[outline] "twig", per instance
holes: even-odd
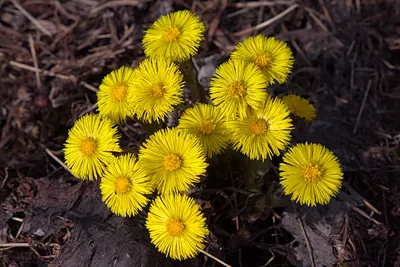
[[[11,1],[16,8],[22,12],[24,16],[25,16],[40,30],[46,35],[49,36],[51,36],[51,33],[38,21],[27,11],[15,0],[11,0]]]
[[[120,0],[116,1],[111,1],[92,9],[90,13],[90,15],[93,15],[106,8],[124,6],[136,6],[145,2],[147,2],[148,1],[144,1],[126,0]]]
[[[71,81],[75,80],[75,77],[73,76],[69,76],[61,74],[58,74],[50,71],[39,69],[40,73],[46,76],[55,77],[65,80],[71,80]],[[26,70],[34,72],[37,72],[37,70],[35,67],[18,62],[12,60],[8,62],[10,66]]]
[[[30,48],[32,56],[33,63],[35,68],[35,74],[37,87],[40,91],[41,87],[40,74],[40,70],[38,66],[38,63],[35,49],[32,35],[30,33],[28,36]]]
[[[333,31],[334,29],[335,31],[335,24],[334,24],[329,12],[325,5],[323,0],[318,0],[321,7],[326,18],[330,25]]]
[[[304,227],[303,222],[300,218],[297,218],[297,219],[299,222],[302,232],[304,236],[305,240],[308,250],[311,263],[312,267],[316,267],[314,257],[312,248],[309,240]]]
[[[96,93],[98,92],[98,89],[95,87],[83,81],[81,81],[80,84],[84,86],[86,88]]]
[[[90,107],[83,111],[77,116],[80,117],[94,110],[98,107],[98,104],[96,103],[90,106]]]
[[[254,31],[259,30],[277,21],[285,16],[291,12],[299,6],[298,4],[294,4],[282,12],[270,19],[262,23],[250,28],[234,33],[233,32],[233,36],[240,36],[245,35]]]
[[[323,30],[326,32],[329,32],[329,30],[322,22],[314,13],[314,12],[311,8],[305,7],[304,8],[304,9],[309,15],[321,28]]]
[[[353,135],[355,135],[356,134],[360,119],[366,102],[371,86],[372,82],[372,80],[369,80],[368,82],[367,89],[366,89],[362,103],[357,117],[356,122],[353,129]]]
[[[364,217],[370,220],[376,224],[378,225],[382,224],[380,222],[371,217],[363,211],[357,207],[349,203],[348,204],[352,209]]]
[[[74,175],[68,167],[56,156],[55,156],[53,152],[52,152],[47,148],[42,145],[41,145],[44,149],[47,154],[51,157],[58,163],[66,170],[73,175]]]
[[[365,199],[363,197],[362,201],[364,204],[374,212],[380,215],[383,213],[381,212],[377,209],[370,203]]]
[[[214,256],[203,250],[200,250],[200,252],[216,261],[217,262],[227,267],[232,267],[232,266],[226,263]]]
[[[294,1],[254,1],[252,2],[240,2],[232,4],[234,6],[237,8],[251,8],[268,6],[285,5],[290,5],[294,4]]]
[[[1,188],[3,188],[5,186],[6,182],[7,181],[9,176],[8,171],[8,167],[6,167],[4,168],[5,176],[0,187]]]
[[[0,247],[8,247],[6,248],[10,247],[8,248],[17,247],[30,247],[30,244],[28,243],[3,243],[5,244],[0,244]]]

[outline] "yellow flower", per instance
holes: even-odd
[[[132,115],[132,111],[128,101],[130,97],[131,91],[130,85],[134,76],[134,70],[128,67],[123,66],[117,70],[113,71],[105,76],[101,84],[97,93],[99,114],[108,117],[112,120],[117,123],[126,121],[126,118]]]
[[[142,146],[139,153],[139,163],[141,166],[151,178],[154,187],[162,194],[174,192],[188,192],[189,186],[200,181],[199,176],[205,174],[207,165],[203,149],[197,138],[189,133],[184,132],[180,132],[176,129],[163,129],[152,135]]]
[[[200,45],[200,41],[203,39],[203,35],[205,28],[204,24],[200,20],[198,16],[187,10],[183,10],[168,14],[163,16],[156,21],[148,29],[145,33],[143,40],[144,51],[147,56],[153,58],[164,58],[179,62],[185,61],[196,54]]]
[[[102,177],[100,186],[102,197],[102,201],[110,208],[112,212],[123,217],[136,215],[147,203],[149,199],[144,195],[152,193],[152,188],[150,180],[138,166],[135,156],[131,154],[120,156],[113,161],[108,167],[103,177]]]
[[[288,106],[291,113],[296,116],[304,119],[308,122],[311,122],[314,118],[315,120],[316,114],[315,107],[307,100],[297,95],[291,94],[288,95],[283,97],[282,101]]]
[[[280,150],[283,150],[289,144],[291,137],[291,131],[293,128],[292,122],[288,108],[280,99],[276,98],[268,97],[261,109],[257,110],[253,110],[249,112],[248,116],[242,119],[237,119],[226,122],[228,129],[231,133],[231,139],[233,142],[233,149],[240,151],[251,159],[263,160],[272,157],[273,154],[280,155]]]
[[[210,87],[210,96],[213,102],[221,111],[223,115],[229,118],[232,118],[237,116],[244,117],[249,107],[256,109],[260,108],[262,105],[267,93],[265,89],[267,82],[261,71],[252,63],[247,64],[241,60],[230,60],[219,66],[211,80]]]
[[[118,142],[120,137],[114,124],[107,118],[103,118],[99,115],[90,114],[82,117],[76,121],[74,126],[69,131],[64,150],[66,164],[71,171],[76,177],[84,179],[93,180],[104,173],[107,165],[115,159],[113,152],[121,152]]]
[[[146,226],[150,234],[151,241],[159,251],[174,259],[183,260],[196,257],[200,251],[204,246],[205,239],[208,234],[208,230],[206,227],[206,221],[204,215],[200,212],[200,208],[193,199],[185,195],[175,195],[171,194],[157,197],[152,204],[147,219]]]
[[[255,37],[249,37],[235,47],[235,51],[231,55],[231,59],[242,59],[248,62],[251,62],[257,65],[263,72],[267,80],[271,84],[273,84],[275,79],[279,83],[284,83],[292,69],[294,60],[292,52],[287,44],[272,37],[268,38],[262,35],[258,35]]]
[[[179,124],[177,128],[184,130],[196,136],[200,141],[204,149],[206,155],[211,158],[214,155],[219,153],[228,146],[229,138],[227,135],[225,124],[225,118],[219,110],[212,105],[199,103],[193,107],[186,110],[179,120]]]
[[[171,62],[167,62],[163,60],[155,60],[145,59],[137,68],[135,71],[135,78],[132,84],[132,92],[130,100],[135,114],[137,118],[145,122],[151,123],[155,121],[159,122],[167,116],[169,112],[173,111],[175,105],[182,103],[183,76],[179,70],[178,66]]]
[[[306,143],[304,144],[298,144],[290,149],[283,157],[283,161],[280,165],[280,180],[286,194],[291,194],[291,199],[303,204],[310,206],[316,206],[316,204],[328,204],[332,196],[336,195],[341,187],[343,176],[338,158],[333,153],[320,144]]]

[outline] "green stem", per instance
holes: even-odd
[[[196,68],[191,58],[188,60],[180,63],[180,69],[184,76],[184,79],[186,83],[186,86],[190,89],[193,102],[196,102],[207,103],[207,101],[206,97],[205,90],[198,80],[198,73]]]

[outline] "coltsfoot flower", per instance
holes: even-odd
[[[78,178],[92,180],[96,179],[103,174],[108,164],[114,160],[113,152],[122,152],[118,142],[120,137],[117,133],[117,129],[110,119],[101,117],[100,115],[90,114],[82,117],[77,120],[74,125],[69,131],[64,150],[66,164],[73,174]]]
[[[301,204],[305,204],[309,206],[315,206],[318,204],[328,204],[331,198],[337,194],[342,184],[343,175],[338,158],[329,150],[320,144],[308,143],[303,144],[298,144],[290,149],[284,156],[279,168],[281,177],[280,180],[286,194],[291,195],[291,199]]]
[[[238,119],[233,119],[227,122],[228,129],[231,133],[231,139],[233,143],[233,148],[247,156],[251,159],[262,160],[273,157],[271,155],[280,155],[280,151],[286,148],[291,139],[291,131],[293,128],[292,122],[288,108],[281,100],[277,98],[267,97],[263,107],[258,110],[251,110],[246,118]]]
[[[178,62],[181,62],[189,59],[196,54],[200,45],[200,41],[203,39],[203,35],[205,28],[204,24],[200,20],[198,16],[187,10],[183,10],[168,14],[163,16],[156,21],[146,31],[143,40],[144,51],[147,57],[167,59]]]
[[[242,60],[229,60],[219,66],[211,80],[210,87],[210,96],[213,102],[221,111],[224,116],[228,118],[233,118],[237,116],[243,119],[249,107],[256,109],[261,108],[266,97],[267,93],[265,89],[267,85],[267,81],[262,72],[252,63],[247,63]]]
[[[148,123],[159,122],[165,119],[169,112],[173,111],[175,105],[177,105],[183,102],[182,96],[183,84],[183,76],[180,71],[178,66],[172,62],[168,62],[162,59],[158,60],[145,59],[135,70],[135,78],[132,83],[132,93],[130,99],[131,106],[135,114],[138,119]]]
[[[236,45],[235,50],[231,55],[231,59],[242,59],[248,62],[254,63],[256,65],[262,70],[268,82],[272,85],[276,81],[279,83],[284,83],[292,69],[294,61],[292,52],[287,44],[272,37],[268,38],[261,34],[254,37],[249,37],[242,42]]]
[[[102,178],[100,186],[102,197],[102,201],[110,208],[113,213],[123,217],[136,215],[148,202],[148,199],[146,195],[152,193],[152,186],[149,178],[138,166],[136,157],[132,154],[127,154],[118,157],[109,165]]]
[[[199,141],[195,136],[185,132],[181,132],[176,129],[166,129],[160,130],[148,138],[139,150],[139,163],[143,169],[151,178],[153,186],[162,194],[166,194],[178,192],[187,192],[190,185],[200,182],[200,176],[205,174],[207,166],[206,159],[203,149]]]
[[[228,146],[229,138],[227,134],[226,124],[225,118],[222,114],[219,109],[212,105],[199,103],[192,107],[185,110],[179,121],[178,129],[184,130],[196,136],[200,141],[204,149],[206,155],[211,158],[214,155],[219,153]]]
[[[112,71],[112,72],[105,76],[101,84],[97,93],[99,114],[103,116],[108,117],[112,120],[117,123],[126,121],[126,118],[132,116],[132,108],[130,107],[128,99],[131,97],[131,88],[130,84],[134,78],[134,70],[128,67],[123,66],[117,70]]]
[[[314,106],[306,99],[294,94],[290,94],[288,95],[283,97],[282,100],[289,108],[290,112],[295,116],[298,117],[303,118],[305,121],[310,122],[316,117],[316,111]]]
[[[159,251],[174,259],[183,260],[197,256],[200,251],[204,246],[205,239],[209,232],[206,226],[206,221],[204,216],[200,211],[200,206],[196,204],[195,200],[185,195],[177,195],[171,194],[157,197],[150,206],[150,210],[147,219],[146,226],[150,234],[151,241]]]

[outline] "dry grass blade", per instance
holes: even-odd
[[[360,119],[361,119],[362,113],[364,109],[365,104],[370,90],[372,82],[372,80],[369,80],[366,91],[365,92],[361,106],[357,117],[356,122],[353,129],[353,134],[356,134],[358,127]]]
[[[222,265],[228,267],[232,267],[232,266],[226,263],[214,256],[207,252],[203,250],[200,250],[200,252],[207,256],[211,258]]]
[[[255,1],[251,2],[240,2],[232,4],[230,4],[238,8],[251,8],[268,6],[287,5],[289,6],[294,4],[296,2],[292,1],[272,1],[274,2],[266,1]]]
[[[144,3],[149,1],[144,1],[136,0],[138,1],[132,0],[127,0],[123,1],[123,0],[121,1],[115,1],[107,2],[104,4],[92,9],[90,13],[90,15],[94,15],[98,13],[104,9],[107,8],[117,7],[122,6],[136,6]]]
[[[309,240],[304,227],[303,222],[299,217],[298,219],[302,232],[303,233],[307,248],[309,252],[310,261],[312,266],[312,267],[316,267],[314,257],[313,251]]]
[[[18,62],[12,60],[8,62],[10,66],[26,70],[34,72],[38,72],[36,71],[39,70],[41,74],[45,75],[46,76],[56,77],[65,80],[71,80],[71,81],[75,80],[75,77],[73,76],[69,76],[61,74],[58,74],[53,72],[40,69],[36,69],[35,67]]]
[[[16,8],[22,12],[25,17],[26,17],[41,31],[46,35],[49,36],[53,35],[38,21],[27,11],[15,0],[11,0],[11,1]]]
[[[36,80],[36,84],[38,89],[41,89],[40,72],[40,70],[38,66],[38,62],[35,49],[34,44],[33,38],[31,34],[29,34],[28,38],[33,61],[35,69],[36,69],[35,74]]]
[[[270,25],[275,22],[279,20],[291,12],[299,6],[298,4],[295,4],[293,5],[277,15],[270,19],[262,23],[250,28],[234,33],[233,36],[240,36],[248,34],[254,31],[259,30]]]

